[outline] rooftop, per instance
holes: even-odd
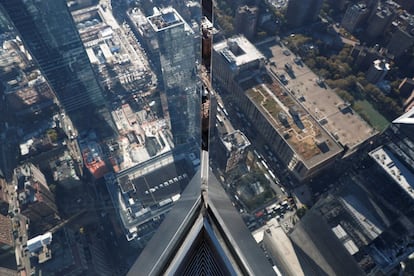
[[[386,173],[406,192],[408,196],[414,199],[414,175],[394,154],[386,148],[380,147],[370,152],[369,154]]]
[[[39,235],[27,241],[27,247],[31,253],[33,252],[37,252],[45,246],[49,246],[52,241],[52,233],[50,232],[46,232],[45,234],[41,235]]]
[[[83,159],[85,165],[93,176],[97,179],[102,177],[109,171],[106,164],[102,150],[101,146],[97,142],[90,140],[92,141],[83,141],[79,142],[81,150]]]
[[[3,245],[6,245],[10,247],[14,247],[14,242],[13,235],[12,230],[13,232],[12,222],[13,221],[9,218],[0,214],[0,246],[3,247]]]
[[[308,167],[312,167],[342,151],[342,149],[320,125],[288,94],[284,90],[278,83],[272,83],[271,85],[261,84],[249,89],[246,93],[249,98],[256,106],[261,113],[266,117],[268,121],[287,142],[290,146]]]
[[[127,195],[129,202],[131,200],[147,205],[156,204],[181,192],[183,188],[188,182],[188,171],[186,170],[186,166],[184,162],[180,162],[175,164],[173,163],[164,166],[158,170],[136,178],[131,175],[127,175],[123,176],[118,179],[120,190],[126,197]]]
[[[99,77],[100,82],[111,90],[115,87],[113,84],[119,82],[126,90],[143,91],[152,85],[151,78],[155,78],[151,72],[145,52],[139,43],[128,30],[125,25],[123,29],[117,24],[111,13],[106,12],[99,6],[87,8],[72,12],[76,24],[90,62],[99,66],[96,73]]]
[[[319,77],[304,64],[295,62],[296,56],[283,54],[287,49],[278,45],[271,46],[271,56],[269,56],[270,61],[276,64],[270,66],[271,74],[278,76],[285,74],[287,82],[285,85],[288,93],[293,96],[308,113],[312,117],[319,122],[328,133],[339,143],[343,146],[347,146],[350,152],[370,138],[378,133],[373,128],[348,106],[349,104],[340,98],[333,89],[325,85],[322,86],[318,84]],[[284,65],[289,63],[293,72],[291,76],[286,73]]]
[[[171,7],[167,7],[160,10],[160,13],[157,13],[152,16],[147,17],[151,25],[156,32],[164,30],[184,23],[184,21],[175,9]]]
[[[170,151],[174,146],[166,127],[166,123],[164,119],[159,119],[151,112],[151,108],[147,105],[147,109],[136,112],[132,110],[129,104],[125,104],[112,111],[112,117],[120,135],[116,142],[112,147],[111,161],[115,171],[121,171],[129,168],[146,161],[153,157]]]
[[[249,41],[243,36],[235,36],[228,39],[215,44],[214,43],[213,49],[217,52],[222,54],[226,58],[229,63],[233,64],[237,67],[251,62],[257,60],[264,59],[263,54]]]
[[[20,40],[20,39],[15,36],[8,40],[2,41],[2,48],[0,48],[0,67],[1,71],[0,78],[6,88],[4,92],[9,105],[17,114],[31,113],[50,106],[54,103],[55,97],[52,90],[39,70],[34,64],[30,55]]]
[[[50,250],[52,258],[38,266],[39,271],[44,275],[54,275],[57,271],[64,275],[79,275],[83,273],[86,268],[87,263],[84,249],[79,242],[79,239],[76,239],[74,231],[67,227],[63,227],[58,231],[53,234],[53,242],[49,242],[48,246]]]
[[[133,22],[134,23],[138,26],[146,24],[147,22],[146,16],[144,14],[139,8],[135,7],[135,8],[129,10],[127,14],[131,19]]]
[[[359,249],[340,224],[338,224],[338,225],[332,228],[331,229],[337,237],[343,244],[350,254],[353,255],[359,251]]]
[[[160,216],[169,211],[172,207],[174,202],[180,198],[180,194],[186,186],[193,172],[192,166],[189,166],[188,161],[185,157],[174,159],[172,153],[170,152],[151,159],[142,164],[137,165],[133,167],[115,174],[105,176],[106,183],[111,195],[113,203],[118,210],[128,240],[147,234],[154,228],[152,224],[156,224],[160,222]]]
[[[332,230],[351,255],[353,255],[358,251],[384,233],[393,222],[395,218],[395,206],[391,207],[383,202],[376,200],[378,193],[385,194],[384,191],[367,190],[364,186],[367,180],[360,176],[356,176],[351,179],[344,180],[344,186],[337,190],[323,197],[314,205],[313,209],[324,217]],[[373,181],[380,181],[380,176]],[[367,173],[367,177],[373,173]]]
[[[15,270],[3,267],[0,267],[0,275],[5,276],[22,276],[25,274],[20,273]]]
[[[69,153],[70,152],[65,151],[63,155],[61,156],[56,160],[50,163],[53,170],[53,173],[54,181],[58,181],[73,180],[80,181],[80,179],[77,175],[75,169],[75,165],[73,160]]]
[[[250,145],[250,142],[244,134],[239,130],[237,130],[233,132],[226,135],[221,139],[226,148],[229,152],[235,149],[240,150],[242,150],[246,148]]]

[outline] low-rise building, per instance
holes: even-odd
[[[13,228],[12,219],[3,215],[0,214],[0,253],[2,256],[5,255],[14,255],[14,250],[15,242],[13,236]]]
[[[5,33],[2,42],[2,48],[0,51],[0,65],[1,71],[0,78],[4,88],[4,97],[9,107],[9,111],[13,112],[19,118],[23,120],[47,111],[51,111],[56,105],[57,101],[53,91],[23,43],[19,37],[13,33]]]
[[[149,64],[144,51],[135,39],[131,37],[131,34],[116,24],[113,24],[114,18],[109,13],[105,12],[101,5],[91,7],[77,10],[72,12],[73,17],[77,26],[80,36],[84,45],[89,59],[98,76],[101,86],[114,93],[124,96],[119,86],[129,91],[140,91],[145,92],[148,88],[152,86],[154,76],[149,68]]]
[[[296,103],[289,95],[285,94],[279,84],[273,83],[272,85],[260,84],[253,87],[245,91],[241,89],[237,92],[245,94],[239,96],[237,102],[246,115],[251,122],[255,122],[255,128],[270,146],[271,150],[277,154],[280,159],[297,178],[302,181],[319,172],[323,168],[333,164],[335,160],[341,156],[343,149],[318,123],[317,121],[308,114],[306,110]]]
[[[62,155],[57,158],[57,159],[50,162],[50,167],[52,170],[54,180],[65,188],[68,189],[74,188],[80,186],[82,183],[78,175],[76,164],[71,156],[66,150]]]
[[[184,152],[172,151],[153,158],[135,166],[117,173],[105,175],[106,185],[115,208],[118,212],[119,218],[126,237],[128,241],[136,240],[142,247],[147,242],[159,225],[167,212],[169,212],[190,180],[196,168],[200,165],[200,161],[196,155],[197,149],[192,150],[186,149],[186,152],[195,152],[188,155]]]
[[[293,57],[288,49],[277,46],[270,48],[272,54],[269,58],[270,62],[264,66],[264,56],[256,50],[252,50],[245,54],[239,49],[256,48],[238,36],[237,39],[231,39],[216,44],[213,48],[213,73],[216,69],[215,77],[221,86],[234,96],[232,100],[246,116],[254,128],[264,139],[271,149],[297,178],[302,181],[307,179],[333,164],[338,158],[352,154],[371,137],[377,133],[351,109],[350,105],[342,100],[334,91],[325,85],[321,87],[319,78],[306,65],[294,63],[297,57]]]
[[[241,162],[245,160],[247,154],[247,150],[250,145],[250,142],[244,134],[239,130],[237,130],[220,138],[220,145],[219,143],[221,149],[218,151],[222,154],[217,158],[221,164],[219,165],[224,172],[228,172],[238,166]]]

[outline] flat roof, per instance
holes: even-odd
[[[369,154],[384,171],[407,193],[407,195],[414,199],[414,175],[394,154],[386,148],[380,147],[370,152]]]
[[[147,23],[148,23],[146,17],[143,13],[139,8],[135,7],[127,11],[127,14],[130,18],[136,25],[138,27]]]
[[[283,52],[290,49],[278,45],[270,46],[271,54],[268,58],[276,65],[270,65],[272,73],[277,75],[284,74],[287,80],[286,88],[291,95],[297,99],[301,99],[300,103],[309,113],[313,117],[320,122],[323,122],[323,126],[342,146],[348,146],[351,150],[378,133],[371,126],[349,107],[345,109],[342,108],[348,104],[336,94],[334,90],[324,84],[324,88],[316,83],[319,77],[313,72],[302,62],[295,63],[295,58],[298,58],[294,54],[286,55]],[[286,72],[284,68],[285,64],[291,64],[294,78],[290,77]]]
[[[12,231],[13,230],[12,221],[9,217],[4,216],[0,214],[0,242],[9,246],[12,247],[14,246],[14,241]]]
[[[130,85],[134,85],[137,91],[141,90],[144,85],[143,82],[151,73],[148,62],[144,52],[139,43],[128,38],[129,34],[125,31],[121,29],[109,10],[104,10],[99,6],[95,6],[91,8],[86,8],[72,12],[77,27],[91,63],[96,63],[102,65],[113,64],[116,77],[101,70],[98,75],[101,82],[106,82],[115,78],[120,81],[122,85],[128,85],[127,91],[131,89]]]
[[[147,112],[143,110],[136,112],[133,111],[129,104],[123,104],[123,105],[114,109],[111,113],[112,117],[119,132],[119,136],[117,142],[119,149],[113,152],[111,158],[112,165],[121,171],[127,169],[144,162],[156,156],[169,152],[174,146],[165,129],[166,122],[163,118],[159,119],[152,116],[148,116]]]
[[[146,205],[151,204],[155,204],[176,194],[182,192],[189,180],[189,171],[185,168],[189,167],[185,164],[185,160],[184,160],[166,165],[157,170],[139,177],[135,178],[131,175],[125,175],[118,179],[119,184],[122,192],[126,193],[130,192],[129,196],[135,200],[145,204]]]
[[[37,66],[33,66],[30,56],[21,41],[14,36],[11,39],[4,38],[0,52],[0,67],[1,71],[0,76],[5,85],[4,92],[8,104],[17,114],[33,113],[41,109],[46,108],[54,104],[55,96],[49,85]],[[12,36],[10,32],[4,35],[5,37]]]
[[[175,9],[171,7],[167,7],[167,8],[160,9],[160,13],[158,13],[148,17],[147,18],[154,30],[158,32],[181,24],[184,24],[184,21]]]
[[[270,85],[260,84],[246,91],[246,95],[255,105],[273,127],[292,149],[301,159],[307,167],[313,167],[339,153],[343,150],[341,146],[337,144],[327,132],[308,114],[307,110],[303,109],[278,83],[274,82]]]
[[[215,44],[213,46],[214,51],[222,54],[230,63],[234,63],[237,67],[251,62],[257,60],[264,59],[263,55],[251,42],[244,37],[245,36],[239,35],[241,36],[235,36],[228,39]]]
[[[155,229],[160,222],[159,220],[153,220],[153,218],[157,218],[170,210],[174,204],[180,197],[181,192],[184,190],[193,174],[193,167],[183,158],[174,161],[170,152],[169,154],[153,158],[145,163],[123,171],[105,176],[107,187],[110,191],[111,198],[115,207],[118,211],[120,221],[124,227],[124,231],[129,241],[139,237],[144,236]]]
[[[226,148],[229,152],[233,150],[234,149],[240,149],[238,150],[244,149],[247,147],[251,144],[250,142],[244,134],[239,130],[237,130],[233,132],[228,134],[221,138],[222,141]]]

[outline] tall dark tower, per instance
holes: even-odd
[[[164,90],[161,97],[167,99],[163,103],[163,107],[165,114],[169,119],[175,145],[185,144],[190,137],[193,138],[200,135],[199,127],[200,121],[200,89],[196,74],[197,74],[195,48],[195,33],[174,8],[170,7],[159,10],[161,12],[147,18],[157,38],[160,64],[162,68],[162,74]]]
[[[323,0],[290,0],[287,9],[286,14],[287,24],[291,27],[299,27],[305,24],[312,23],[316,20],[320,12],[322,6]]]
[[[235,17],[235,23],[234,21],[235,29],[236,33],[241,34],[243,34],[246,38],[250,40],[254,38],[256,32],[256,28],[258,19],[258,11],[259,11],[257,7],[242,6],[237,9]]]
[[[78,114],[76,111],[87,109],[90,110],[103,105],[104,101],[101,89],[96,79],[73,20],[64,0],[45,0],[41,1],[29,0],[15,0],[11,1],[5,0],[0,0],[1,4],[34,57],[54,90],[62,106],[69,115]]]

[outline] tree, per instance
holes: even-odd
[[[56,130],[54,129],[49,129],[48,131],[47,129],[47,134],[50,139],[53,143],[57,142],[58,138],[58,134]]]
[[[354,98],[350,93],[345,90],[341,89],[337,89],[336,91],[339,96],[345,101],[350,102],[348,103],[352,103],[356,100]]]
[[[49,189],[54,195],[56,191],[56,185],[54,184],[50,184],[49,187]]]
[[[305,214],[307,212],[307,208],[304,204],[301,208],[297,209],[296,214],[299,218],[302,218]]]

